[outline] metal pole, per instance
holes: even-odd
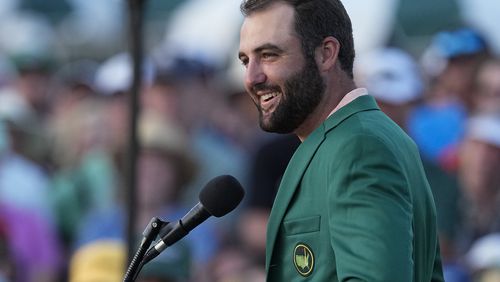
[[[136,163],[139,146],[137,135],[137,119],[139,115],[139,95],[141,87],[143,52],[143,26],[144,0],[129,0],[129,14],[130,34],[129,43],[130,52],[133,64],[133,79],[130,91],[129,112],[129,128],[130,128],[128,156],[128,163],[126,176],[127,190],[127,202],[128,220],[126,237],[127,241],[127,256],[129,263],[133,258],[137,243],[136,240],[138,238],[136,232],[136,198],[137,194],[136,189]]]

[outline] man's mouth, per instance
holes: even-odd
[[[276,99],[281,95],[281,92],[274,91],[276,92],[267,93],[260,96],[259,97],[260,104],[261,108],[263,111],[267,111],[273,108],[273,106],[275,106],[279,100],[280,99]]]

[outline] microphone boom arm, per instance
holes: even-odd
[[[201,203],[198,203],[182,218],[176,222],[169,223],[165,229],[161,231],[161,238],[158,244],[148,250],[144,257],[142,261],[144,264],[150,261],[161,253],[161,252],[181,239],[185,236],[199,224],[207,219],[211,216],[209,212],[207,212]]]
[[[143,233],[143,238],[139,247],[130,263],[128,268],[125,274],[123,282],[134,281],[141,269],[144,264],[143,259],[145,254],[147,250],[160,232],[160,230],[164,229],[163,227],[169,224],[169,222],[164,221],[157,217],[153,217],[147,226]]]

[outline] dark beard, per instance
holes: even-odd
[[[259,119],[260,127],[265,131],[279,133],[290,133],[297,129],[316,108],[322,99],[325,89],[324,83],[314,59],[312,58],[306,58],[306,65],[297,73],[286,80],[280,103],[272,114],[268,122],[264,122],[262,112],[259,108]],[[276,87],[267,87],[276,90],[281,90]]]

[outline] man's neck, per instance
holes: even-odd
[[[325,89],[325,93],[323,99],[314,111],[309,116],[294,132],[302,142],[322,123],[326,120],[329,116],[341,103],[343,98],[349,93],[356,88],[355,84],[350,80],[349,82],[341,83],[333,89],[329,88]]]

